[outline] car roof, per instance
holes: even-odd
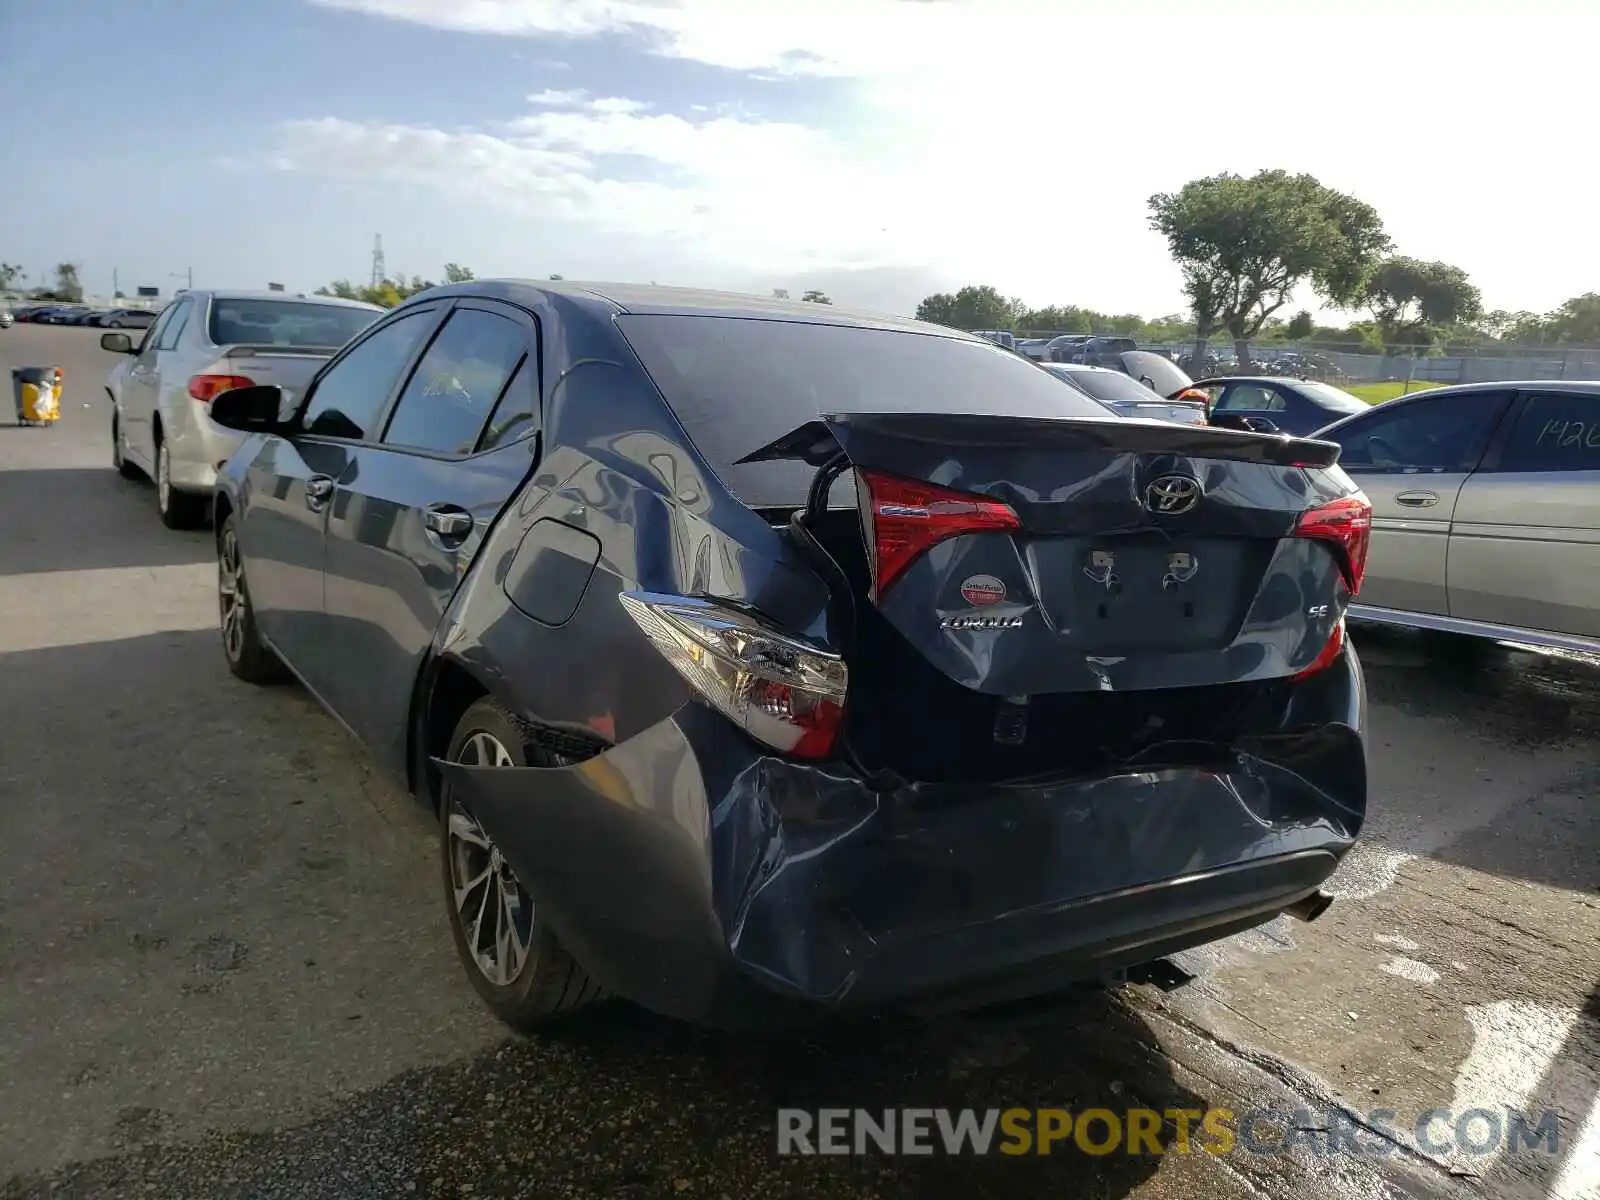
[[[1069,363],[1047,363],[1041,365],[1050,370],[1057,372],[1088,373],[1100,373],[1116,375],[1126,374],[1117,370],[1096,365]]]
[[[1348,423],[1364,419],[1370,414],[1394,410],[1426,398],[1447,398],[1456,395],[1528,390],[1537,390],[1541,392],[1587,395],[1600,395],[1600,381],[1554,380],[1523,380],[1519,381],[1491,381],[1423,389],[1373,406],[1362,412],[1345,415],[1318,430],[1319,435],[1336,429]]]
[[[477,296],[526,305],[548,296],[562,296],[593,307],[598,315],[715,316],[788,321],[912,332],[973,341],[986,340],[953,328],[897,316],[840,306],[722,291],[664,285],[511,279],[486,279],[446,285],[418,294],[412,299]]]
[[[385,311],[380,306],[361,301],[310,293],[290,293],[270,290],[236,289],[189,289],[174,299],[192,295],[208,296],[218,300],[274,300],[312,303],[374,311]]]

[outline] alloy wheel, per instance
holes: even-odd
[[[533,926],[534,905],[500,851],[474,817],[452,798],[447,807],[448,864],[456,916],[476,967],[491,984],[502,988],[518,980],[529,962]],[[517,765],[508,750],[493,734],[480,731],[469,736],[454,759],[463,765],[501,767]]]
[[[238,662],[244,650],[246,622],[248,615],[248,597],[245,591],[236,535],[231,527],[223,533],[218,557],[220,622],[225,651],[230,661]]]

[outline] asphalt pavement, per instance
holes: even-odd
[[[790,1034],[738,1038],[690,1030],[612,1002],[534,1039],[512,1039],[482,1011],[450,948],[430,824],[298,688],[251,689],[228,675],[217,640],[211,534],[165,531],[149,484],[122,480],[110,466],[107,356],[92,328],[0,329],[0,366],[63,366],[64,418],[51,429],[0,428],[0,1197],[324,1197],[459,1196],[874,1197],[1600,1197],[1600,662],[1358,631],[1371,696],[1373,815],[1366,841],[1333,882],[1339,901],[1314,925],[1284,920],[1180,959],[1167,978],[958,1017],[875,1016]],[[779,1156],[778,1108],[1270,1108],[1301,1133],[1288,1153],[1186,1153],[1174,1119],[1161,1128],[1161,1154],[1087,1153],[1066,1141],[1049,1156]],[[1556,1115],[1557,1143],[1469,1152],[1446,1138],[1420,1146],[1406,1130],[1429,1108]],[[1365,1135],[1368,1153],[1326,1152],[1330,1128],[1348,1122]]]

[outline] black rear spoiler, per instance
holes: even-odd
[[[1335,466],[1341,447],[1332,442],[1135,418],[1047,418],[961,414],[870,413],[822,415],[739,459],[740,463],[798,460],[818,468],[842,451],[854,465],[903,470],[907,457],[937,462],[958,448],[1044,452],[1088,452],[1158,454],[1314,468]]]

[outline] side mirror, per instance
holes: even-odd
[[[130,338],[127,334],[119,332],[101,334],[100,345],[102,349],[112,353],[131,354],[135,351]]]
[[[224,391],[215,396],[209,404],[209,417],[215,424],[240,432],[271,432],[284,427],[281,414],[285,398],[283,389],[274,385],[254,385]]]

